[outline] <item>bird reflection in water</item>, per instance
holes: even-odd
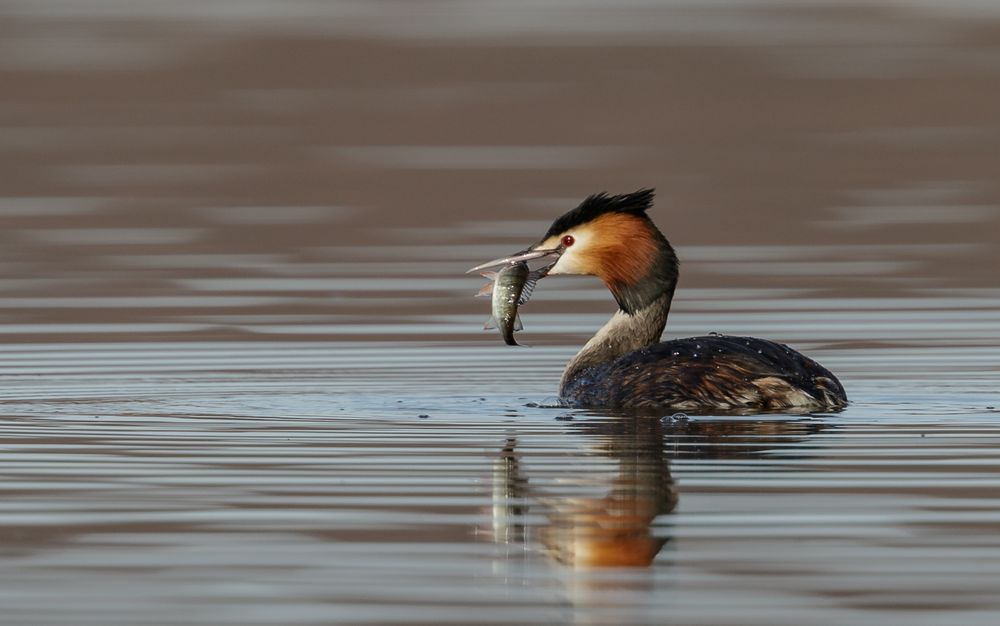
[[[654,534],[653,523],[658,516],[671,512],[678,501],[664,445],[661,422],[654,419],[624,418],[620,420],[587,423],[578,425],[595,437],[594,454],[613,459],[618,465],[607,492],[599,497],[561,495],[533,487],[523,469],[516,438],[509,437],[494,463],[492,533],[494,542],[506,544],[529,543],[529,529],[526,524],[529,511],[535,508],[544,510],[545,522],[538,531],[538,538],[548,556],[561,563],[578,567],[613,566],[647,567],[668,539]]]
[[[662,421],[645,417],[624,417],[609,419],[595,419],[574,423],[571,428],[593,440],[590,450],[594,455],[614,460],[616,469],[603,496],[585,496],[556,493],[554,487],[543,489],[532,485],[515,437],[508,437],[494,464],[492,479],[492,526],[489,533],[495,543],[521,547],[525,558],[535,540],[550,559],[575,568],[614,567],[648,567],[669,539],[667,525],[655,523],[659,517],[672,513],[678,502],[678,493],[670,469],[671,458],[726,458],[754,456],[780,442],[799,439],[819,429],[818,423],[807,420]],[[533,513],[542,513],[543,517],[531,518]]]

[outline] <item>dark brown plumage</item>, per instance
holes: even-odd
[[[786,411],[792,409],[836,409],[847,403],[844,389],[834,375],[817,363],[785,345],[757,338],[714,335],[681,339],[653,344],[622,356],[578,371],[562,385],[560,396],[564,403],[574,406],[637,410],[703,412]]]

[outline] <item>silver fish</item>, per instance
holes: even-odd
[[[523,329],[518,313],[518,307],[528,301],[538,279],[547,273],[548,268],[530,271],[526,263],[520,262],[507,265],[497,272],[482,272],[483,277],[491,278],[492,282],[484,286],[477,295],[482,296],[492,295],[491,316],[483,329],[499,328],[506,345],[519,345],[514,338],[513,333]]]

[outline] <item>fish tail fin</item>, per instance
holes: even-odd
[[[515,314],[514,324],[513,326],[513,330],[518,331],[524,330],[523,329],[523,325],[519,316],[519,314]]]
[[[517,342],[514,338],[512,334],[510,338],[505,338],[505,342],[508,345],[522,347],[531,347],[530,345]]]

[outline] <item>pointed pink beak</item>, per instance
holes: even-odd
[[[510,264],[539,259],[551,256],[555,256],[553,263],[558,259],[558,255],[562,254],[562,249],[558,248],[552,249],[533,249],[529,248],[513,255],[493,260],[479,265],[470,269],[465,273],[471,273],[495,266]]]

